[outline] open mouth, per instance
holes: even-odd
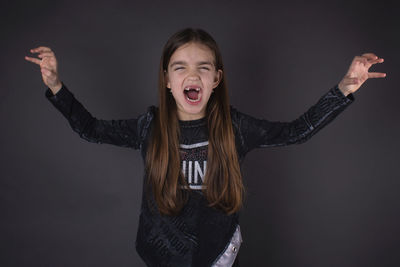
[[[199,101],[200,101],[201,95],[200,93],[201,89],[200,87],[190,86],[184,88],[184,92],[186,99],[190,102],[195,103]]]

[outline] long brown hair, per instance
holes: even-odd
[[[236,213],[242,206],[244,190],[235,144],[235,138],[230,113],[229,97],[226,82],[221,54],[215,41],[205,30],[188,28],[173,34],[163,48],[159,69],[159,108],[155,115],[152,135],[146,157],[146,172],[148,176],[148,185],[151,187],[159,212],[166,215],[177,215],[188,199],[188,190],[182,189],[182,185],[189,188],[180,167],[179,140],[180,134],[176,103],[166,86],[165,72],[168,68],[169,61],[172,55],[179,47],[190,42],[200,43],[206,46],[214,53],[216,70],[222,70],[221,80],[208,101],[206,111],[209,139],[207,165],[204,182],[205,188],[203,192],[210,206],[221,210],[228,214]]]

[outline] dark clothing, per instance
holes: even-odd
[[[207,202],[201,192],[202,180],[204,176],[207,157],[208,133],[205,118],[199,120],[189,121],[180,121],[182,169],[191,188],[189,200],[179,215],[175,216],[164,216],[158,212],[153,195],[143,190],[142,203],[136,242],[136,248],[139,254],[148,266],[211,266],[228,244],[239,222],[239,214],[227,215],[220,211],[207,206]],[[307,140],[331,121],[354,100],[352,95],[345,97],[336,85],[323,96],[305,113],[297,119],[291,122],[272,122],[261,119],[257,119],[231,108],[231,114],[239,162],[243,161],[245,155],[254,148],[268,147],[302,143]],[[62,89],[55,95],[48,89],[45,95],[51,102],[68,120],[72,128],[81,137],[90,142],[111,144],[140,150],[144,160],[148,142],[150,138],[153,119],[157,111],[156,107],[152,106],[143,114],[134,119],[122,120],[100,120],[95,118],[78,102],[70,91],[63,85]]]

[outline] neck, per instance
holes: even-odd
[[[182,121],[186,121],[195,120],[201,119],[205,117],[205,112],[200,113],[196,114],[192,114],[184,113],[178,110],[178,119]]]

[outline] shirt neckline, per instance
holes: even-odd
[[[204,117],[199,119],[193,120],[178,120],[180,126],[185,128],[190,127],[195,127],[202,126],[206,125],[207,119],[208,118]]]

